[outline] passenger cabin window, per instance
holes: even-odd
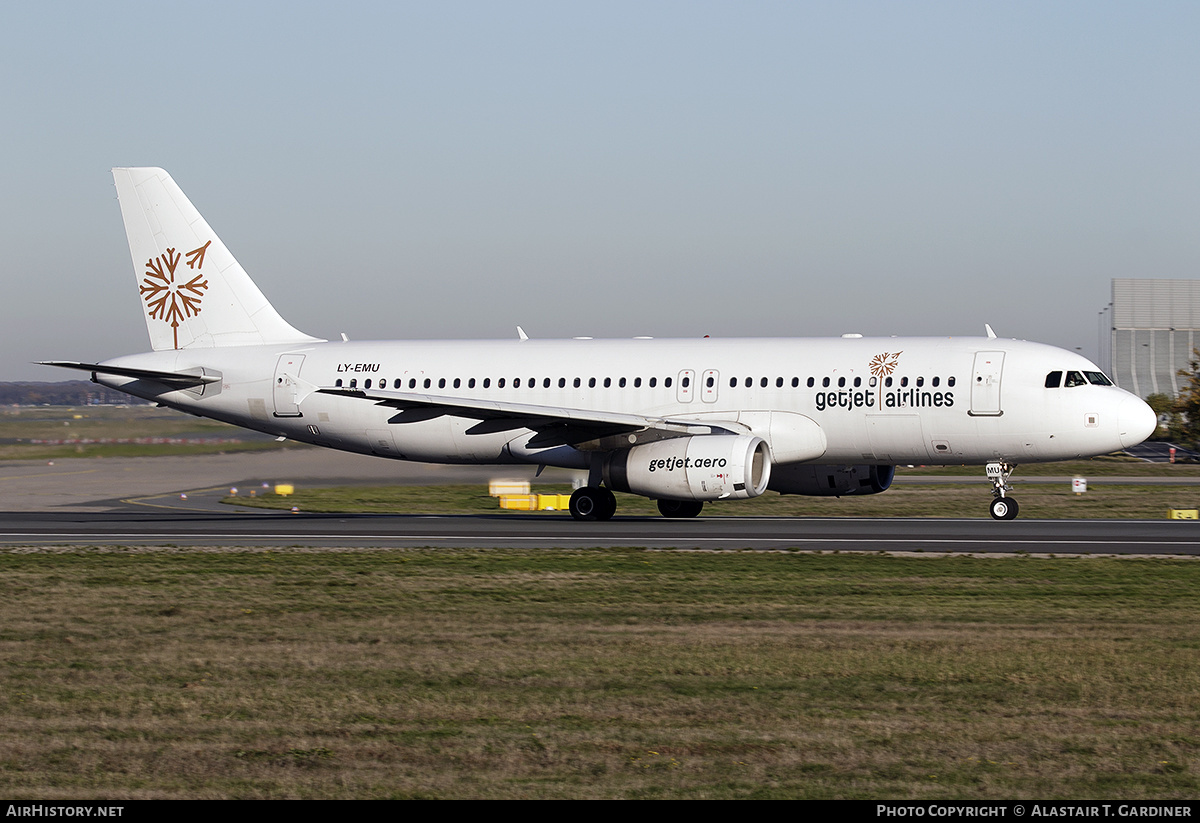
[[[663,382],[664,388],[670,388],[672,385],[672,377],[666,377]]]
[[[649,380],[648,384],[650,388],[656,387],[657,383],[657,378],[652,376]]]
[[[1086,385],[1086,381],[1081,372],[1075,371],[1067,371],[1064,387],[1068,388]]]
[[[1062,371],[1052,371],[1046,376],[1045,383],[1045,388],[1059,388],[1061,384]]]

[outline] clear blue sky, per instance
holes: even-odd
[[[840,334],[981,334],[986,321],[1002,336],[1036,339],[1096,355],[1098,320],[1113,277],[1200,278],[1200,3],[1018,2],[687,2],[7,3],[0,12],[3,177],[1,181],[3,380],[67,378],[29,360],[105,358],[149,347],[109,167],[154,164],[168,169],[289,322],[324,338],[512,337],[519,322],[532,336],[803,336]]]

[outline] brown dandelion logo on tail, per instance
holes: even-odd
[[[879,397],[880,409],[882,409],[882,384],[883,378],[890,376],[894,371],[898,365],[898,359],[902,351],[898,352],[892,353],[885,352],[875,356],[869,361],[869,369],[872,374],[879,379],[880,385]]]
[[[148,260],[142,283],[139,289],[148,308],[150,317],[168,323],[173,328],[174,348],[178,349],[178,327],[183,320],[199,314],[204,293],[208,288],[208,282],[200,273],[185,282],[175,282],[176,269],[183,258],[174,248],[167,248],[164,254]],[[212,240],[202,246],[186,253],[186,266],[197,271],[202,268],[205,254]],[[180,278],[187,277],[181,271]]]

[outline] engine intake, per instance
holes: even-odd
[[[614,491],[629,492],[657,499],[693,500],[744,499],[755,497],[766,491],[771,475],[771,459],[769,447],[762,438],[752,435],[697,435],[659,441],[612,452],[606,458],[603,469],[605,484]]]

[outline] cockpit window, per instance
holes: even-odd
[[[1062,371],[1052,371],[1046,376],[1045,383],[1045,388],[1057,388],[1061,386]]]
[[[1075,371],[1068,371],[1066,374],[1066,379],[1064,385],[1067,388],[1086,385],[1086,381],[1081,372]]]
[[[1101,372],[1085,372],[1084,374],[1089,382],[1094,385],[1103,386],[1109,386],[1113,385],[1111,380]]]

